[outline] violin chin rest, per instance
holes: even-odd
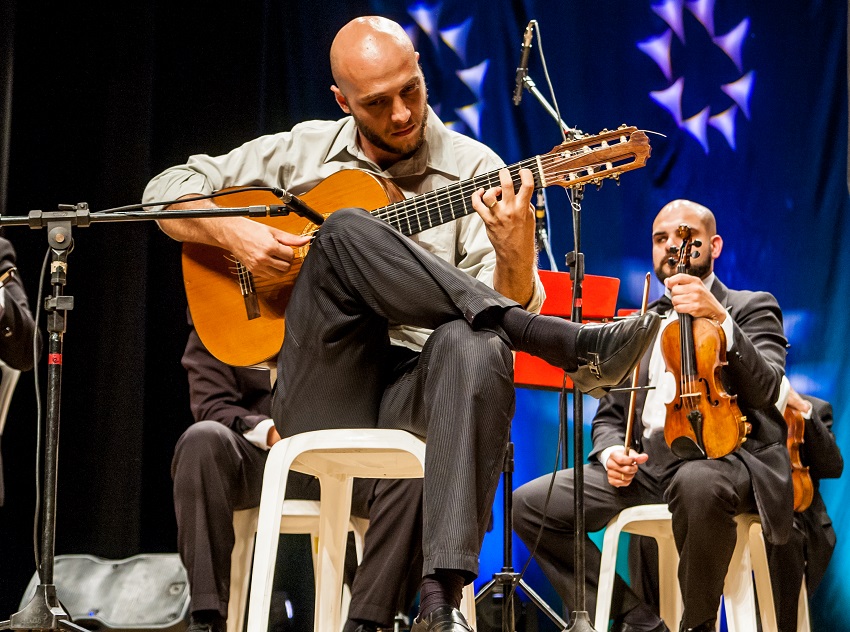
[[[683,460],[700,460],[706,458],[706,454],[694,440],[686,436],[680,436],[673,440],[670,446],[672,453]]]

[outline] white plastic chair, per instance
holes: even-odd
[[[649,536],[657,540],[659,551],[659,571],[660,615],[670,630],[677,629],[683,612],[682,600],[677,577],[679,557],[673,538],[670,512],[665,504],[632,507],[621,512],[609,522],[604,535],[595,621],[595,629],[606,630],[608,625],[620,532]],[[756,594],[763,632],[777,632],[777,623],[765,546],[759,518],[752,514],[736,516],[737,530],[737,541],[725,580],[723,592],[728,632],[751,632],[756,629]],[[752,587],[755,578],[755,593]]]
[[[265,468],[259,514],[248,611],[248,632],[266,632],[267,628],[279,530],[284,509],[284,495],[289,471],[293,469],[319,478],[321,489],[317,550],[314,629],[318,632],[341,630],[342,585],[345,547],[348,529],[353,478],[418,478],[424,475],[425,443],[405,431],[389,429],[330,429],[299,434],[276,443],[270,451]],[[463,611],[474,628],[474,594],[471,585],[464,589]]]
[[[230,595],[228,605],[227,632],[243,632],[252,560],[254,553],[254,540],[257,529],[259,506],[250,509],[235,511],[233,521],[235,540],[231,558]],[[317,558],[320,506],[319,501],[301,500],[284,500],[279,534],[309,534],[311,538],[311,549],[313,553],[313,566],[315,574]],[[368,520],[351,516],[349,523],[349,528],[354,534],[357,563],[362,561],[365,531],[368,526]],[[341,609],[342,617],[346,615],[350,594],[344,590]]]

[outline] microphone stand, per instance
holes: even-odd
[[[583,448],[583,393],[573,384],[573,392],[574,512],[575,516],[574,535],[575,546],[574,553],[574,568],[576,581],[575,602],[575,609],[570,618],[572,622],[565,632],[596,632],[586,608],[585,563],[586,537],[584,497]],[[584,255],[581,251],[581,205],[584,189],[582,185],[574,189],[571,201],[574,235],[574,250],[566,254],[566,263],[570,270],[570,275],[573,285],[571,322],[582,323],[582,286],[584,278]],[[555,121],[566,137],[573,139],[582,135],[581,131],[569,127],[537,88],[533,80],[526,71],[522,76],[522,86],[534,96],[544,109]],[[564,447],[569,444],[568,428],[564,425],[562,438]],[[568,468],[568,454],[565,448],[563,458],[563,467]]]
[[[125,213],[90,213],[87,203],[72,205],[60,205],[57,212],[32,211],[26,216],[0,216],[0,226],[27,225],[31,228],[46,228],[48,242],[51,252],[51,276],[52,294],[45,299],[45,309],[47,313],[48,349],[46,427],[44,454],[44,484],[42,490],[41,504],[44,512],[41,524],[40,564],[38,569],[39,583],[32,598],[23,609],[0,622],[0,630],[89,632],[86,629],[73,623],[69,614],[57,597],[54,576],[58,458],[63,340],[66,329],[66,312],[73,309],[74,298],[63,293],[66,282],[69,255],[73,249],[72,226],[88,227],[94,221],[134,221],[196,217],[287,215],[291,212],[310,218],[318,214],[300,200],[293,196],[282,205],[194,210],[144,211]]]

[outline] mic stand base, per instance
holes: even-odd
[[[516,589],[521,589],[533,604],[543,612],[562,631],[567,630],[567,624],[525,581],[520,578],[520,574],[514,571],[512,567],[506,567],[500,572],[494,573],[493,578],[482,587],[476,597],[476,605],[488,594],[501,595],[502,599],[502,609],[501,626],[502,632],[515,632],[515,614],[512,599],[508,599],[505,595],[512,595]]]
[[[503,461],[503,508],[504,512],[503,529],[503,566],[501,572],[493,573],[493,578],[481,588],[475,598],[476,606],[489,594],[502,594],[502,611],[501,626],[502,632],[515,632],[515,616],[512,597],[516,588],[521,588],[533,603],[553,621],[562,632],[566,630],[566,622],[529,586],[521,578],[511,565],[512,561],[512,539],[513,535],[512,516],[512,496],[513,488],[512,477],[514,469],[514,444],[509,439]]]
[[[596,632],[595,629],[591,623],[588,612],[584,611],[576,611],[572,613],[571,624],[567,631],[568,632]]]
[[[53,630],[57,631],[66,630],[77,632],[87,632],[86,629],[73,623],[64,608],[58,600],[54,585],[39,584],[32,598],[22,610],[11,616],[10,620],[0,622],[0,630],[32,630],[44,631]]]

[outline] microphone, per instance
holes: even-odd
[[[546,253],[549,263],[551,272],[558,270],[548,237],[547,220],[547,213],[545,191],[541,188],[537,193],[535,208],[535,226],[537,241],[540,250]]]
[[[544,194],[542,190],[538,190],[536,198],[535,211],[535,228],[538,241],[545,250],[548,245],[548,236],[546,216],[546,206]]]
[[[515,86],[513,96],[513,105],[518,106],[522,99],[523,83],[527,73],[528,61],[532,38],[534,21],[532,19],[528,24],[525,30],[521,50],[521,56],[519,65],[516,71]]]

